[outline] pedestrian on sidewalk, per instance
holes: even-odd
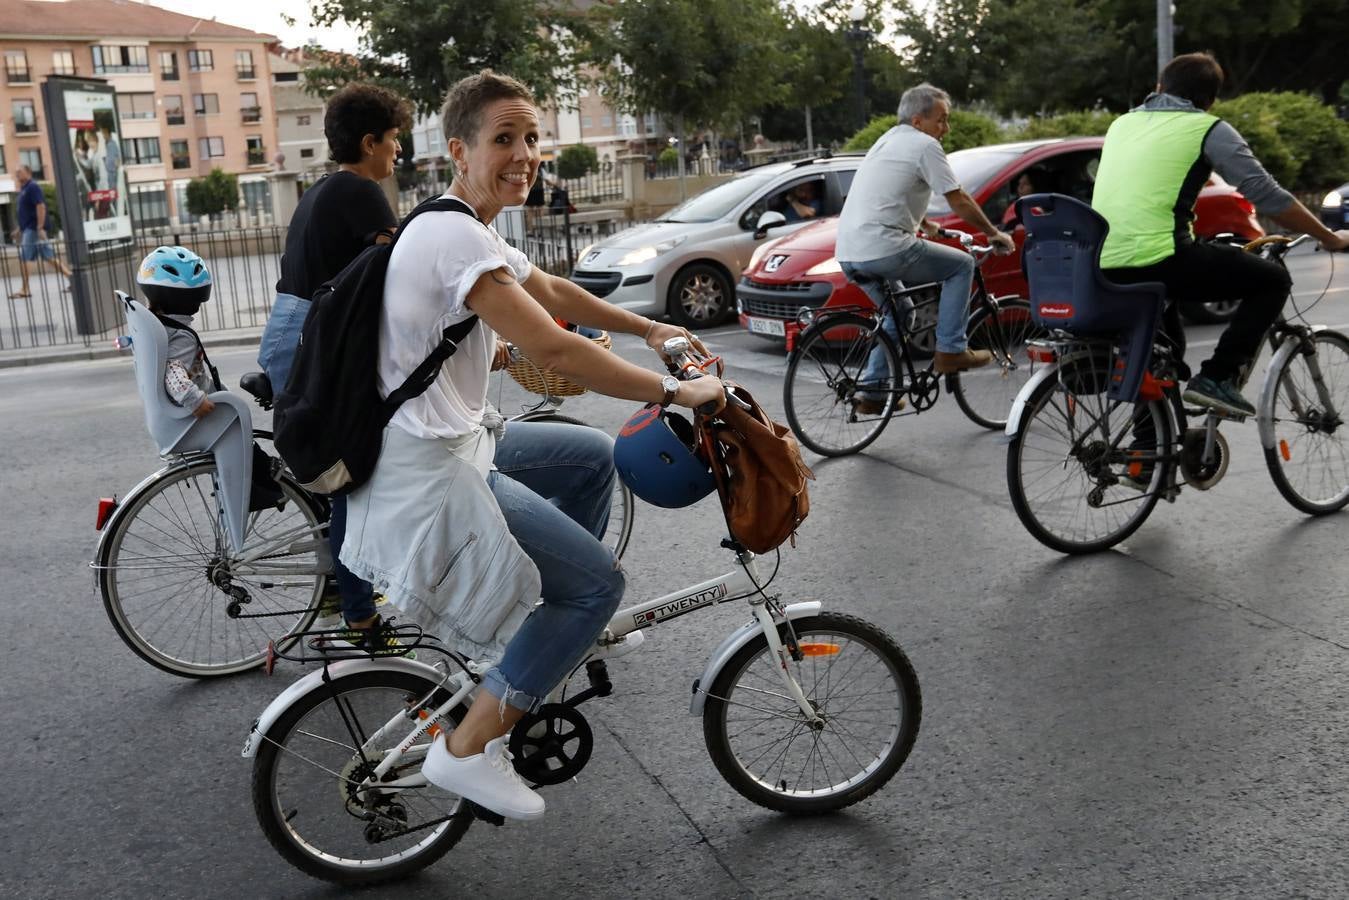
[[[44,194],[40,186],[33,178],[31,167],[21,164],[14,173],[20,188],[18,195],[18,226],[13,235],[19,246],[22,285],[19,291],[10,293],[10,299],[19,299],[31,297],[30,278],[30,267],[33,262],[47,261],[68,280],[62,290],[69,290],[70,269],[57,258],[47,234],[47,211]]]

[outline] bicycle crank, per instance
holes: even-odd
[[[1212,434],[1214,438],[1210,458],[1205,462],[1205,452],[1209,428],[1191,428],[1186,430],[1182,443],[1180,458],[1181,469],[1185,482],[1199,490],[1208,490],[1219,482],[1227,472],[1230,460],[1228,444],[1223,434],[1215,429]]]
[[[536,786],[560,784],[576,776],[586,765],[593,749],[593,732],[584,716],[572,706],[560,703],[543,704],[535,713],[526,714],[512,729],[508,747],[514,759],[514,766],[522,778]]]

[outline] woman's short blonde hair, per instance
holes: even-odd
[[[488,104],[500,99],[520,99],[532,104],[536,103],[533,94],[527,86],[513,77],[496,74],[488,68],[475,75],[468,76],[455,83],[449,90],[440,112],[442,127],[447,140],[455,138],[470,144],[474,141],[481,126],[482,112]]]

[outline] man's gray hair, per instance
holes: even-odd
[[[897,117],[900,124],[909,124],[914,116],[926,116],[938,101],[943,101],[950,105],[950,97],[945,91],[926,82],[906,90],[902,95],[898,106]]]

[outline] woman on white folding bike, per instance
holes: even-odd
[[[501,419],[487,402],[488,378],[499,334],[541,366],[611,397],[692,407],[724,404],[723,387],[714,377],[687,383],[635,366],[556,325],[553,318],[640,336],[654,349],[670,338],[692,335],[604,303],[566,280],[537,270],[489,225],[504,207],[523,205],[540,165],[538,114],[530,90],[514,79],[483,71],[452,86],[440,115],[456,171],[449,194],[474,213],[428,212],[416,218],[400,233],[387,272],[378,368],[382,393],[394,390],[435,346],[445,328],[475,316],[480,319],[425,393],[401,406],[388,426],[378,467],[369,482],[351,494],[342,561],[420,623],[472,657],[499,660],[486,674],[475,701],[447,739],[435,739],[422,771],[432,783],[508,818],[532,819],[544,814],[544,800],[521,780],[509,762],[504,735],[580,662],[618,606],[625,586],[622,570],[600,538],[604,533],[613,489],[612,441],[598,431],[544,423],[514,423],[502,434]]]

